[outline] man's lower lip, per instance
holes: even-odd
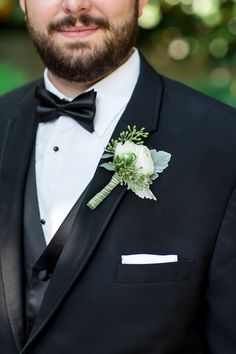
[[[75,31],[61,31],[59,32],[65,36],[65,37],[74,38],[83,38],[93,34],[98,30],[96,29],[87,29],[89,30]]]

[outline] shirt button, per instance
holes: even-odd
[[[58,146],[54,146],[53,148],[54,152],[58,152],[59,151],[59,147]]]
[[[43,219],[40,220],[40,221],[42,225],[46,224],[46,221]]]
[[[41,281],[46,281],[50,279],[51,277],[51,275],[49,271],[47,270],[40,270],[38,273],[38,279]]]

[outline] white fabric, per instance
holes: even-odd
[[[53,122],[43,123],[39,124],[36,137],[36,177],[40,216],[46,223],[42,225],[47,245],[65,218],[92,178],[95,172],[100,159],[107,145],[116,126],[130,99],[139,76],[140,68],[140,58],[137,50],[135,48],[134,52],[127,62],[111,74],[90,88],[97,91],[96,110],[96,114],[94,123],[95,131],[91,134],[71,118],[63,116]],[[60,98],[71,99],[63,95],[50,81],[47,74],[47,70],[45,70],[44,78],[45,82],[45,87]],[[60,149],[57,152],[52,149],[56,146]]]
[[[156,264],[167,263],[178,262],[178,256],[176,255],[164,255],[146,254],[134,254],[130,255],[123,255],[121,256],[121,260],[122,264]]]

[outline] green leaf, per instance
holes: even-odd
[[[102,167],[110,171],[115,171],[114,166],[112,163],[104,163],[99,166]]]
[[[102,159],[106,159],[111,158],[115,155],[113,154],[106,153],[102,155]]]

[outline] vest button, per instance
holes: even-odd
[[[47,270],[40,270],[38,273],[38,279],[41,281],[46,281],[50,279],[51,277],[51,275],[49,271]]]

